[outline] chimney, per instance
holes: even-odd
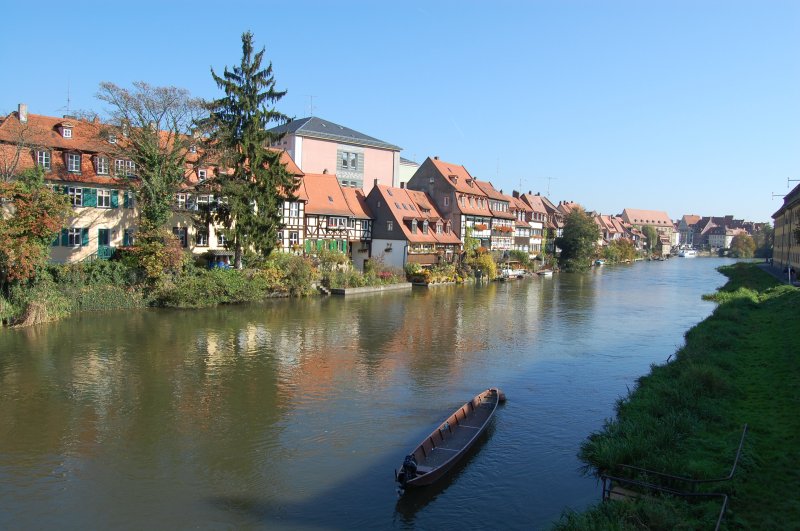
[[[378,185],[378,179],[376,179],[378,178],[374,179],[374,186],[377,187]]]
[[[517,198],[519,198],[520,197],[520,193],[518,191],[514,190],[512,190],[512,197]]]
[[[434,156],[434,160],[439,160],[439,157],[438,156]]]
[[[328,173],[328,169],[327,168],[323,169],[323,170],[322,174],[325,175]]]
[[[401,181],[400,183],[400,187],[401,189],[405,189],[405,183]]]
[[[100,123],[100,121],[99,116],[95,115],[93,118],[92,123],[95,125],[99,125]]]
[[[28,119],[28,109],[27,104],[21,103],[18,106],[18,117],[20,122],[23,123],[27,123]]]

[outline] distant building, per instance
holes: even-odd
[[[400,164],[399,169],[400,169],[398,186],[405,186],[414,174],[420,165],[416,162],[402,157],[400,157]]]
[[[666,255],[670,254],[675,230],[675,225],[666,212],[649,210],[633,209],[624,209],[621,217],[624,222],[641,230],[641,228],[648,225],[654,227],[660,237],[657,243],[650,242],[652,250],[660,246],[661,254]]]
[[[287,151],[303,172],[315,174],[335,174],[343,187],[362,188],[367,194],[372,187],[375,180],[387,186],[398,186],[400,182],[400,147],[369,136],[354,130],[317,117],[309,117],[291,121],[287,124],[270,129],[271,133],[284,133],[283,138],[272,145]]]

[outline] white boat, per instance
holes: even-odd
[[[679,252],[679,257],[696,257],[698,252],[692,249],[684,249]]]
[[[546,270],[542,270],[538,271],[538,275],[547,277],[552,276],[553,272],[553,271],[548,269]]]
[[[605,264],[605,260],[601,259],[597,259],[595,262],[595,265],[598,266],[602,266]]]

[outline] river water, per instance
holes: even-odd
[[[325,529],[546,528],[567,508],[580,509],[600,499],[598,482],[583,475],[576,454],[583,439],[613,414],[613,405],[653,363],[662,363],[682,344],[684,331],[710,314],[714,306],[699,297],[725,283],[715,268],[729,260],[698,258],[596,268],[593,272],[470,286],[455,286],[359,297],[272,301],[262,304],[193,311],[152,310],[87,314],[25,330],[0,330],[0,529]],[[483,389],[499,386],[509,398],[468,458],[438,484],[397,498],[392,474],[404,455],[456,408]]]

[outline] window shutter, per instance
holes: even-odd
[[[111,193],[111,207],[114,208],[118,208],[119,206],[119,199],[118,194],[120,193],[116,190],[112,190]]]
[[[305,251],[306,253],[310,253],[313,240],[308,240],[308,238],[305,242]]]
[[[83,197],[82,199],[84,207],[97,207],[97,190],[93,188],[83,188]]]
[[[68,230],[64,227],[61,231],[61,245],[64,246],[68,246],[69,244]]]
[[[81,229],[81,233],[82,239],[81,246],[88,246],[89,244],[89,229],[87,228],[83,228]]]
[[[129,193],[130,192],[126,191],[123,194],[123,205],[125,209],[130,208]]]
[[[58,233],[56,233],[54,241],[51,244],[51,246],[59,246],[60,240],[60,234]]]

